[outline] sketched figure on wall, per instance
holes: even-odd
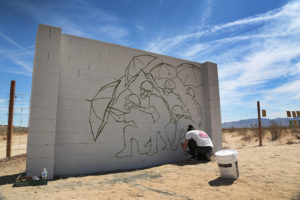
[[[184,104],[190,107],[189,109],[195,111],[193,112],[192,113],[192,119],[195,119],[198,123],[199,128],[202,128],[202,112],[200,104],[197,100],[196,102],[195,96],[195,92],[193,88],[192,87],[188,87],[186,90],[186,94],[191,97],[192,101],[192,103],[186,103]]]
[[[135,94],[130,94],[124,98],[126,99],[124,106],[125,112],[112,108],[110,108],[110,114],[116,122],[121,122],[125,123],[123,127],[123,147],[115,156],[119,158],[122,157],[131,157],[132,155],[133,142],[135,141],[137,144],[139,154],[145,154],[149,152],[151,148],[150,144],[151,140],[145,133],[142,129],[142,125],[136,122],[137,116],[141,117],[141,113],[144,108],[140,106],[141,102],[139,97]]]
[[[141,82],[140,89],[141,105],[144,109],[141,111],[151,114],[151,115],[153,119],[153,123],[149,128],[150,133],[151,137],[151,152],[149,152],[150,156],[158,152],[158,145],[159,139],[164,143],[164,147],[161,149],[166,149],[166,148],[171,145],[169,143],[169,139],[165,133],[164,128],[158,120],[159,119],[163,121],[168,120],[170,120],[169,116],[170,116],[169,112],[167,108],[167,105],[165,101],[161,96],[154,93],[154,87],[156,91],[157,90],[152,83],[148,80]],[[156,107],[160,105],[159,109]]]
[[[142,83],[140,86],[140,94],[139,94],[142,99],[142,103],[141,104],[144,108],[144,112],[151,114],[151,115],[153,119],[153,123],[155,123],[160,117],[156,107],[151,105],[151,101],[150,97],[152,96],[153,86],[151,82],[147,80],[143,82]]]
[[[90,103],[90,107],[89,122],[92,134],[94,140],[95,142],[100,135],[106,125],[108,121],[109,114],[108,109],[115,103],[116,97],[116,91],[121,81],[117,80],[102,87],[99,90],[96,94],[91,100],[86,100]],[[98,121],[100,122],[100,126],[98,125]],[[102,106],[105,105],[107,106]]]
[[[169,64],[158,61],[155,56],[145,54],[133,57],[125,69],[125,74],[117,80],[101,87],[93,98],[89,100],[90,104],[90,114],[89,121],[94,141],[96,141],[109,121],[112,120],[120,123],[124,123],[123,130],[123,148],[114,156],[119,157],[128,157],[132,156],[133,143],[137,144],[139,154],[153,155],[162,150],[177,150],[179,142],[187,124],[194,124],[195,120],[201,124],[202,116],[200,103],[196,101],[194,89],[198,89],[203,83],[201,69],[194,65],[187,63],[183,63],[175,67]],[[181,94],[183,88],[187,91]]]
[[[182,140],[185,134],[186,124],[194,124],[194,121],[188,116],[187,116],[179,105],[175,105],[172,109],[172,121],[171,121],[165,126],[166,132],[172,132],[174,133],[173,136],[171,143],[172,145],[171,149],[175,151],[176,150],[177,150],[179,142]]]
[[[177,105],[181,107],[181,108],[188,117],[191,117],[191,115],[186,105],[183,101],[181,96],[177,93],[175,91],[176,86],[174,81],[170,79],[167,79],[164,84],[164,88],[162,88],[162,94],[163,98],[167,101],[170,107],[170,108],[174,108],[175,105]],[[175,115],[172,115],[172,111],[171,110],[171,115],[173,116]]]

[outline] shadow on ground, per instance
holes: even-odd
[[[172,163],[172,164],[180,166],[191,165],[205,164],[211,162],[211,161],[196,160],[186,160],[188,161],[183,161],[175,163]]]
[[[188,160],[179,162],[171,163],[167,163],[159,165],[155,165],[141,168],[129,169],[124,169],[109,171],[92,173],[82,174],[64,175],[59,175],[54,177],[53,181],[62,179],[66,179],[72,177],[78,177],[93,176],[111,174],[116,174],[126,172],[133,172],[146,169],[149,169],[153,167],[156,167],[164,165],[169,164],[180,166],[191,165],[205,164],[210,162],[214,162],[214,159],[211,160],[213,161],[192,160]]]
[[[236,179],[227,178],[223,178],[219,177],[215,179],[210,181],[209,180],[209,185],[212,186],[228,186],[233,184]]]
[[[12,184],[16,182],[16,178],[21,174],[17,173],[19,174],[15,174],[3,176],[0,177],[0,186],[3,185],[8,184]]]

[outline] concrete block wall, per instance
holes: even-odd
[[[61,28],[57,28],[43,25],[39,25],[36,40],[36,44],[34,66],[32,80],[32,89],[30,110],[29,133],[28,138],[27,153],[26,172],[28,176],[38,175],[45,166],[48,170],[48,174],[50,178],[53,177],[54,171],[55,140],[56,132],[57,99],[58,97],[59,82],[60,60],[59,62],[60,54]]]
[[[71,175],[145,167],[184,160],[188,157],[180,147],[180,142],[184,141],[184,135],[188,124],[192,124],[197,128],[206,130],[212,139],[216,150],[221,149],[221,127],[217,67],[215,63],[197,63],[97,41],[60,33],[62,29],[44,25],[40,25],[38,30],[34,66],[31,105],[30,128],[28,146],[27,175],[36,175],[46,166],[50,178],[56,175]]]

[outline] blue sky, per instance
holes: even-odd
[[[63,33],[85,37],[185,59],[201,62],[210,61],[218,64],[222,112],[235,113],[247,110],[256,110],[256,100],[261,100],[262,106],[270,110],[299,110],[300,94],[300,2],[284,0],[244,0],[209,0],[205,1],[199,0],[118,0],[105,1],[101,0],[88,1],[78,0],[51,0],[46,1],[34,0],[0,0],[0,109],[5,111],[7,104],[7,94],[9,90],[10,80],[17,80],[16,92],[30,95],[31,87],[31,75],[32,71],[37,27],[40,23],[62,27]]]

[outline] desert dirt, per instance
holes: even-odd
[[[300,199],[300,140],[298,139],[299,133],[293,134],[289,131],[272,141],[272,134],[264,134],[263,146],[259,147],[256,139],[246,135],[235,132],[229,133],[224,133],[224,140],[226,140],[228,148],[231,148],[228,143],[236,145],[240,144],[239,148],[234,147],[238,152],[238,161],[240,176],[236,180],[220,178],[217,162],[215,159],[207,163],[194,160],[131,171],[101,174],[87,175],[79,177],[60,178],[49,182],[44,186],[12,187],[18,174],[25,171],[26,159],[25,154],[14,157],[10,159],[0,159],[0,199],[20,199],[24,200],[41,199]]]
[[[14,156],[26,153],[27,143],[27,136],[28,128],[20,127],[15,127],[13,128],[12,141],[11,156]],[[7,144],[6,135],[7,127],[5,126],[0,125],[0,159],[5,158],[6,156],[6,148]]]

